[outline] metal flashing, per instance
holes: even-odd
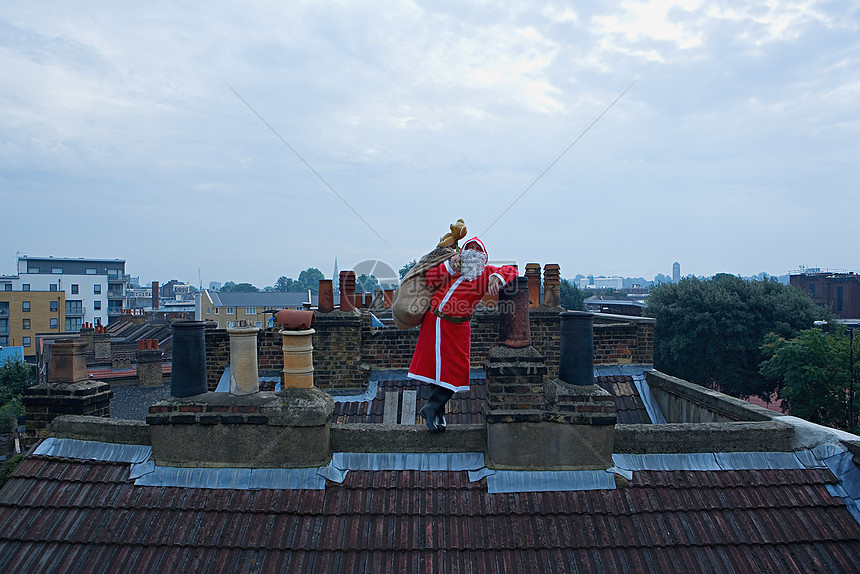
[[[494,494],[526,492],[549,492],[615,489],[614,474],[605,470],[577,471],[515,471],[499,470],[486,475],[488,492]]]
[[[650,470],[673,471],[717,471],[722,470],[715,457],[714,453],[662,453],[660,454],[613,454],[612,458],[616,467],[633,471]]]
[[[216,388],[214,392],[219,393],[229,393],[230,389],[230,368],[228,364],[224,370]]]
[[[36,455],[91,460],[96,460],[109,462],[138,463],[145,461],[151,456],[151,446],[118,444],[95,441],[86,441],[74,439],[64,439],[51,437],[44,440],[36,449],[33,454]]]
[[[334,453],[332,460],[332,466],[344,470],[369,470],[378,471],[382,470],[397,471],[409,470],[426,471],[466,471],[477,470],[485,466],[483,453],[475,453]]]
[[[715,459],[722,470],[768,470],[791,469],[802,469],[807,468],[806,464],[791,452],[732,452],[728,453],[715,453]]]

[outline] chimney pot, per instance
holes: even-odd
[[[351,311],[355,310],[354,296],[355,294],[356,279],[354,271],[349,270],[347,271],[341,271],[339,275],[340,285],[340,311]]]
[[[328,313],[334,311],[333,285],[333,281],[330,279],[319,279],[318,310],[322,313]]]
[[[175,397],[187,397],[207,392],[206,371],[205,337],[204,333],[205,323],[201,321],[175,321],[171,326],[173,333],[173,356],[171,378],[171,395]]]
[[[593,313],[574,311],[560,312],[560,350],[559,379],[569,384],[583,386],[589,386],[594,384],[593,357]]]
[[[499,343],[504,346],[512,348],[523,348],[530,346],[529,301],[529,280],[525,277],[518,277],[499,291]]]

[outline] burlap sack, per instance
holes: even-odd
[[[429,308],[434,290],[426,286],[425,281],[426,271],[438,265],[453,256],[457,252],[451,247],[437,247],[435,250],[423,256],[401,281],[399,286],[395,292],[392,307],[393,318],[397,328],[406,329],[414,327],[420,324],[424,315]]]

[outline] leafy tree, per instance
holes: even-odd
[[[315,294],[317,294],[319,290],[319,281],[325,278],[324,274],[317,268],[312,267],[302,271],[299,275],[297,282],[299,288],[298,291],[304,292],[308,290]]]
[[[29,387],[36,384],[36,379],[34,367],[25,363],[18,357],[8,357],[0,367],[0,405],[4,405],[16,397],[18,397]]]
[[[761,363],[759,371],[764,377],[777,383],[779,396],[783,401],[783,411],[818,424],[850,430],[848,398],[849,378],[849,343],[844,328],[829,333],[817,328],[803,330],[795,339],[786,339],[772,333],[766,336],[762,348],[763,353],[770,357]],[[855,414],[859,406],[855,395]]]
[[[17,467],[24,459],[24,453],[20,454],[16,454],[4,462],[0,466],[0,487],[1,489],[11,477],[14,471]]]
[[[401,281],[409,271],[417,264],[417,260],[413,259],[413,260],[407,263],[398,271]]]
[[[812,325],[815,320],[825,318],[826,311],[816,306],[810,297],[799,290],[769,279],[765,281],[749,281],[727,274],[719,274],[708,280],[687,277],[676,284],[664,283],[653,287],[647,301],[646,314],[657,319],[654,338],[654,362],[657,369],[675,376],[740,397],[755,395],[768,399],[777,385],[759,373],[758,366],[763,358],[760,348],[765,335],[771,332],[786,338],[795,336],[799,331]]]
[[[13,430],[17,424],[17,418],[25,413],[25,412],[20,395],[14,397],[0,408],[0,432],[9,432]]]
[[[580,311],[585,311],[584,299],[586,298],[586,294],[577,285],[566,279],[560,280],[560,302],[563,308],[567,310]]]
[[[231,281],[229,281],[224,284],[220,290],[222,292],[257,292],[260,290],[253,285],[249,283],[241,283],[237,284]]]
[[[363,293],[373,293],[377,289],[381,288],[376,277],[372,275],[362,274],[356,280],[356,291]]]
[[[298,290],[294,280],[292,278],[284,276],[280,276],[274,286],[274,291],[279,292],[295,292]]]

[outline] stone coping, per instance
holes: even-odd
[[[782,415],[781,414],[752,404],[748,402],[660,372],[652,370],[645,373],[646,379],[652,391],[660,391],[677,396],[707,409],[738,421],[768,421]]]
[[[797,449],[795,442],[795,431],[792,425],[777,421],[757,422],[690,423],[652,424],[617,424],[613,451],[617,453],[632,454],[719,452],[789,452]]]
[[[636,316],[600,313],[594,313],[594,320],[607,320],[630,323],[649,324],[656,324],[656,319],[651,317]]]
[[[62,415],[54,419],[50,425],[49,434],[57,438],[65,438],[81,440],[91,440],[111,443],[141,445],[149,446],[151,442],[150,434],[148,425],[143,421],[123,419],[113,419],[102,417],[74,415]]]
[[[656,425],[646,424],[633,425],[615,424],[614,452],[628,454],[713,452],[788,452],[805,448],[796,444],[793,426],[779,421],[761,422],[697,423]],[[485,452],[487,443],[486,425],[450,425],[445,433],[430,433],[424,426],[346,423],[330,425],[331,447],[333,452]],[[88,416],[64,415],[54,419],[50,429],[50,436],[127,444],[151,445],[149,425],[141,421],[122,420]],[[857,455],[860,443],[846,443],[845,444]]]
[[[177,398],[173,397],[157,402],[150,406],[146,422],[151,425],[180,425],[199,424],[204,425],[227,424],[256,424],[299,427],[323,426],[327,423],[334,409],[334,401],[330,396],[316,388],[289,388],[279,393],[264,391],[243,395],[209,392],[189,397]]]

